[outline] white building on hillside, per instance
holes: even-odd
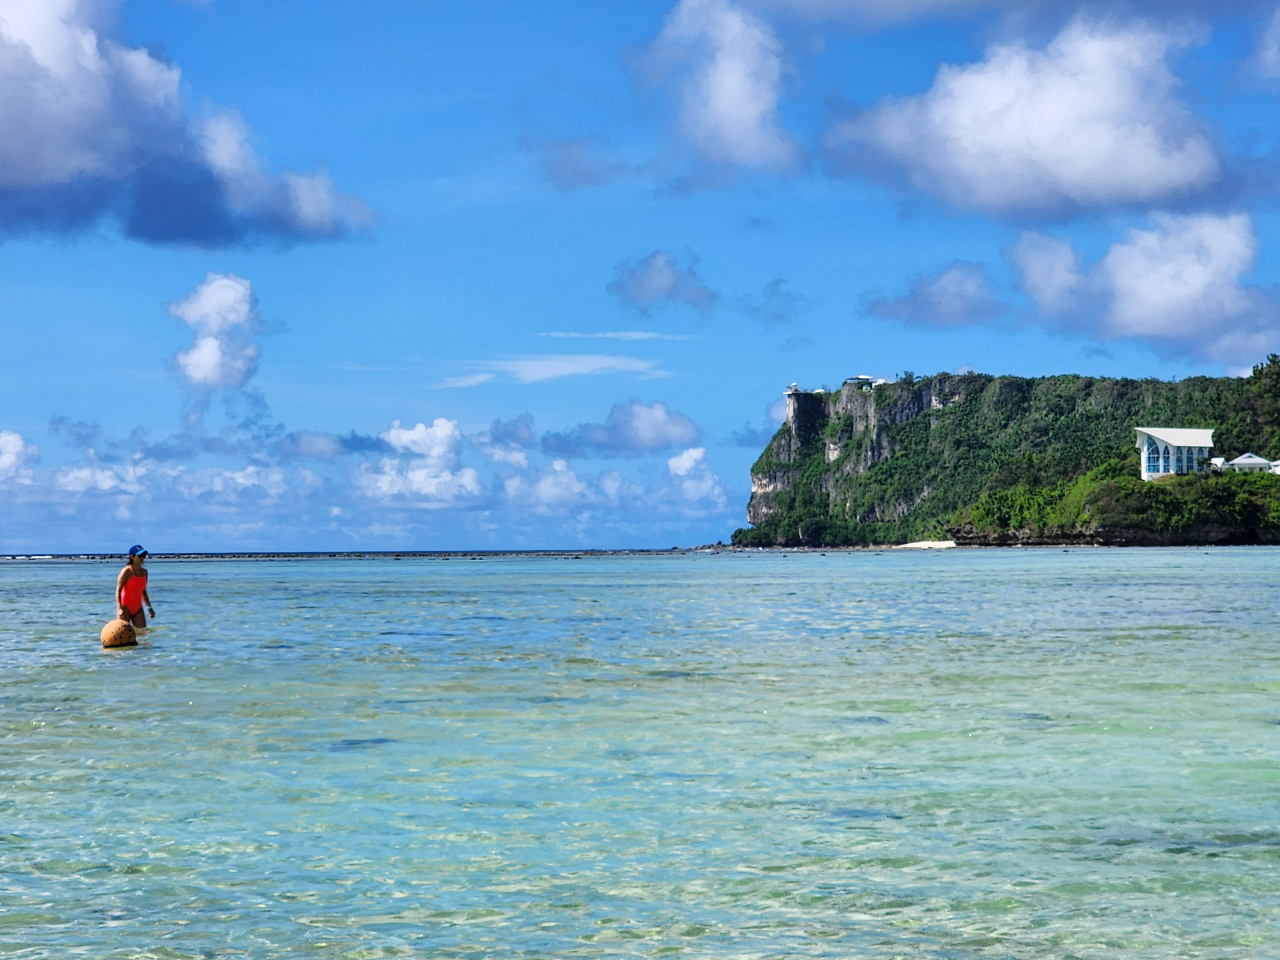
[[[1240,472],[1270,472],[1273,466],[1272,462],[1249,452],[1225,463],[1224,467]]]
[[[1208,468],[1201,462],[1208,458],[1213,445],[1213,429],[1199,429],[1151,427],[1137,427],[1137,446],[1140,452],[1141,476],[1143,480],[1151,480],[1164,475],[1200,472]]]

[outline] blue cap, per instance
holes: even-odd
[[[148,552],[139,544],[135,544],[128,549],[128,556],[133,557],[140,553],[145,554]]]

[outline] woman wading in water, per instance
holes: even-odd
[[[132,623],[135,628],[146,628],[146,618],[142,612],[144,602],[151,618],[155,619],[155,613],[147,591],[148,571],[142,566],[148,552],[140,545],[134,545],[128,550],[129,562],[121,571],[117,579],[116,596],[118,611],[118,618]]]

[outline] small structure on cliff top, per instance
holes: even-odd
[[[1213,446],[1213,429],[1205,429],[1137,427],[1137,446],[1140,452],[1141,478],[1145,481],[1152,480],[1164,475],[1202,472],[1209,468],[1204,464]]]
[[[799,388],[797,383],[793,383],[784,392],[784,396],[787,405],[786,422],[794,425],[797,401],[797,397],[804,393]]]
[[[873,378],[872,376],[863,374],[851,377],[845,378],[843,382],[843,387],[852,387],[866,392],[871,390],[878,385],[890,382],[883,378]]]

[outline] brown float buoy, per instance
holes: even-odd
[[[117,619],[107,623],[101,630],[101,643],[104,648],[123,647],[137,644],[136,632],[134,626],[128,621]]]

